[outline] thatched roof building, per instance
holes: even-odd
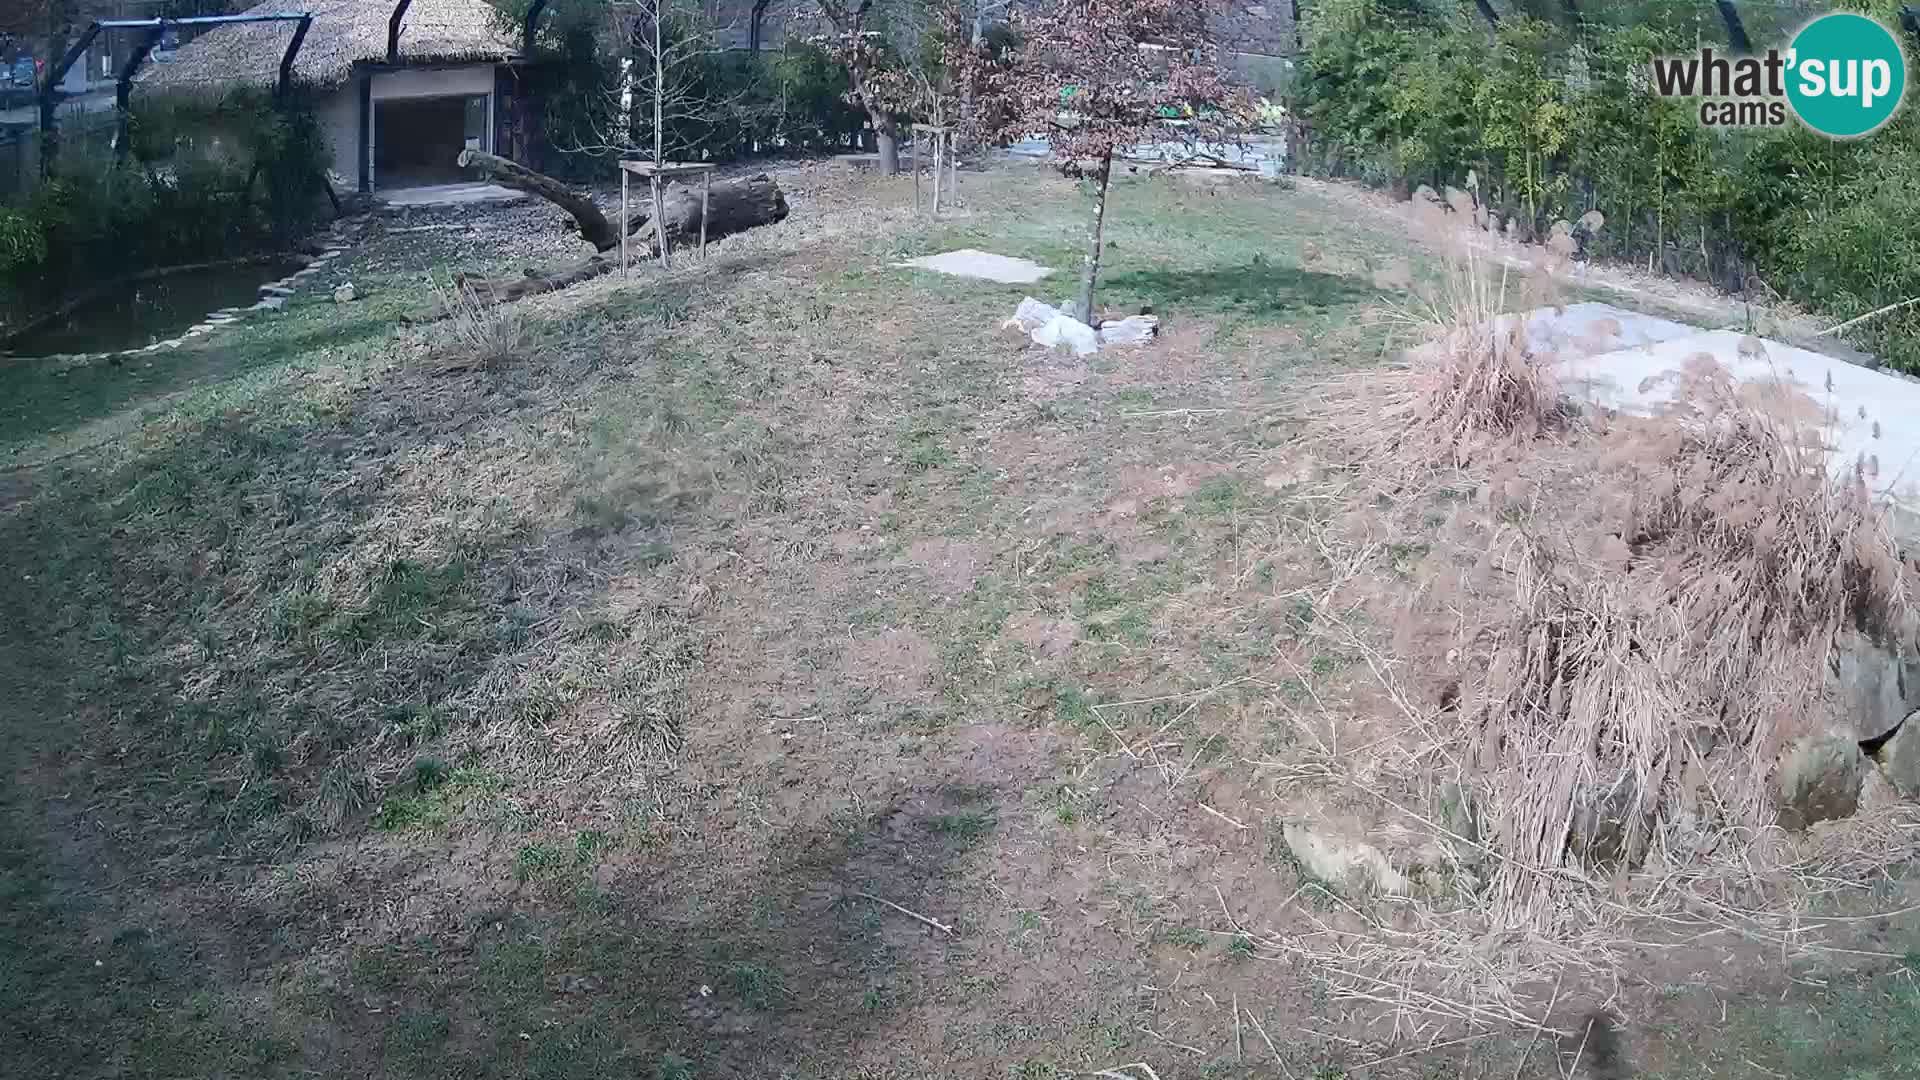
[[[267,0],[245,12],[249,14],[312,12],[315,20],[294,65],[294,80],[312,88],[334,88],[350,82],[356,65],[386,63],[389,25],[396,0]],[[269,87],[277,81],[279,64],[294,30],[292,22],[224,25],[192,39],[165,62],[149,64],[137,79],[143,91],[228,86],[238,83]],[[508,61],[518,47],[487,0],[413,0],[405,15],[399,40],[400,61],[408,65]]]
[[[488,0],[412,0],[403,15],[396,51],[389,53],[389,28],[398,0],[267,0],[247,13],[310,13],[315,17],[291,72],[295,85],[305,91],[332,144],[334,184],[367,192],[464,180],[455,160],[463,149],[495,150],[524,139],[531,109],[520,73],[515,39]],[[217,95],[237,86],[273,87],[296,24],[279,22],[222,25],[188,42],[167,59],[147,66],[137,78],[139,97],[181,94]]]

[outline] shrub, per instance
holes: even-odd
[[[1479,200],[1531,237],[1551,222],[1599,208],[1610,223],[1591,253],[1705,279],[1733,291],[1764,285],[1829,316],[1847,319],[1920,294],[1920,220],[1902,198],[1920,183],[1920,121],[1911,108],[1873,138],[1839,144],[1799,129],[1731,131],[1702,128],[1688,103],[1659,98],[1650,85],[1648,59],[1695,48],[1697,27],[1666,8],[1638,13],[1630,24],[1611,25],[1590,13],[1580,29],[1514,14],[1503,19],[1490,44],[1488,27],[1468,10],[1405,0],[1322,0],[1296,89],[1295,112],[1306,119],[1310,135],[1300,158],[1307,169],[1382,184],[1476,185]],[[1871,322],[1862,336],[1897,366],[1920,371],[1920,310],[1909,310]]]
[[[214,104],[156,104],[135,115],[130,157],[122,162],[70,146],[59,171],[16,205],[0,208],[0,292],[8,296],[7,306],[33,312],[79,285],[134,271],[243,255],[283,243],[311,227],[325,210],[319,181],[326,157],[324,134],[308,109],[276,110],[264,95],[241,93]],[[191,141],[209,125],[216,125],[238,151],[226,156],[193,153]]]

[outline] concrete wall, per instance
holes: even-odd
[[[372,78],[372,95],[375,101],[427,97],[486,95],[490,100],[490,111],[499,105],[491,101],[495,87],[495,65],[478,64],[459,67],[418,69],[376,73]],[[350,81],[319,101],[316,114],[331,143],[332,171],[337,190],[357,191],[359,182],[360,119],[357,81]],[[490,122],[487,149],[493,150]]]
[[[350,82],[319,101],[316,108],[317,118],[330,142],[332,154],[331,170],[336,191],[356,191],[359,183],[359,116],[356,84]]]
[[[488,64],[444,69],[414,69],[376,74],[373,79],[372,94],[375,100],[399,98],[465,95],[491,95],[494,89],[494,65]]]

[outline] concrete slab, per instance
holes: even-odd
[[[927,256],[894,264],[899,267],[926,269],[945,274],[987,280],[1007,284],[1032,284],[1050,275],[1054,271],[1029,260],[1009,257],[973,249],[963,249],[932,256]]]
[[[1826,445],[1828,472],[1841,477],[1865,461],[1870,488],[1906,514],[1920,512],[1920,405],[1920,384],[1768,339],[1753,338],[1735,331],[1710,331],[1674,338],[1644,346],[1558,360],[1556,367],[1568,395],[1632,414],[1653,415],[1674,402],[1678,383],[1687,365],[1703,356],[1712,358],[1742,385],[1777,386],[1801,431]]]
[[[375,197],[389,207],[417,207],[461,205],[516,201],[527,198],[525,194],[499,185],[482,182],[470,182],[389,190],[377,193]]]
[[[1703,328],[1687,325],[1598,302],[1580,302],[1557,308],[1541,308],[1527,315],[1528,347],[1535,356],[1551,355],[1561,359],[1590,356],[1626,348],[1643,347],[1703,332]]]

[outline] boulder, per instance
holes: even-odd
[[[1380,850],[1369,844],[1340,837],[1296,823],[1289,823],[1283,827],[1283,837],[1289,851],[1307,873],[1340,889],[1357,895],[1372,892],[1404,894],[1410,891],[1411,883],[1407,876],[1396,870]]]
[[[1776,775],[1776,792],[1780,825],[1790,830],[1799,832],[1818,822],[1849,817],[1857,811],[1866,774],[1866,759],[1857,741],[1844,735],[1826,734],[1805,737],[1795,742],[1782,757]]]
[[[1858,739],[1868,740],[1891,731],[1920,706],[1920,661],[1851,628],[1836,636],[1828,672],[1830,689],[1837,702],[1840,715],[1848,719]]]
[[[352,302],[358,298],[357,290],[350,281],[337,287],[333,293],[333,298],[336,303],[342,304]]]
[[[1920,801],[1920,711],[1906,717],[1896,729],[1874,748],[1874,757],[1886,779],[1902,798]]]
[[[1624,780],[1610,789],[1586,793],[1576,803],[1568,840],[1569,850],[1586,865],[1597,868],[1636,867],[1644,860],[1652,833],[1652,823],[1636,796],[1636,786]]]

